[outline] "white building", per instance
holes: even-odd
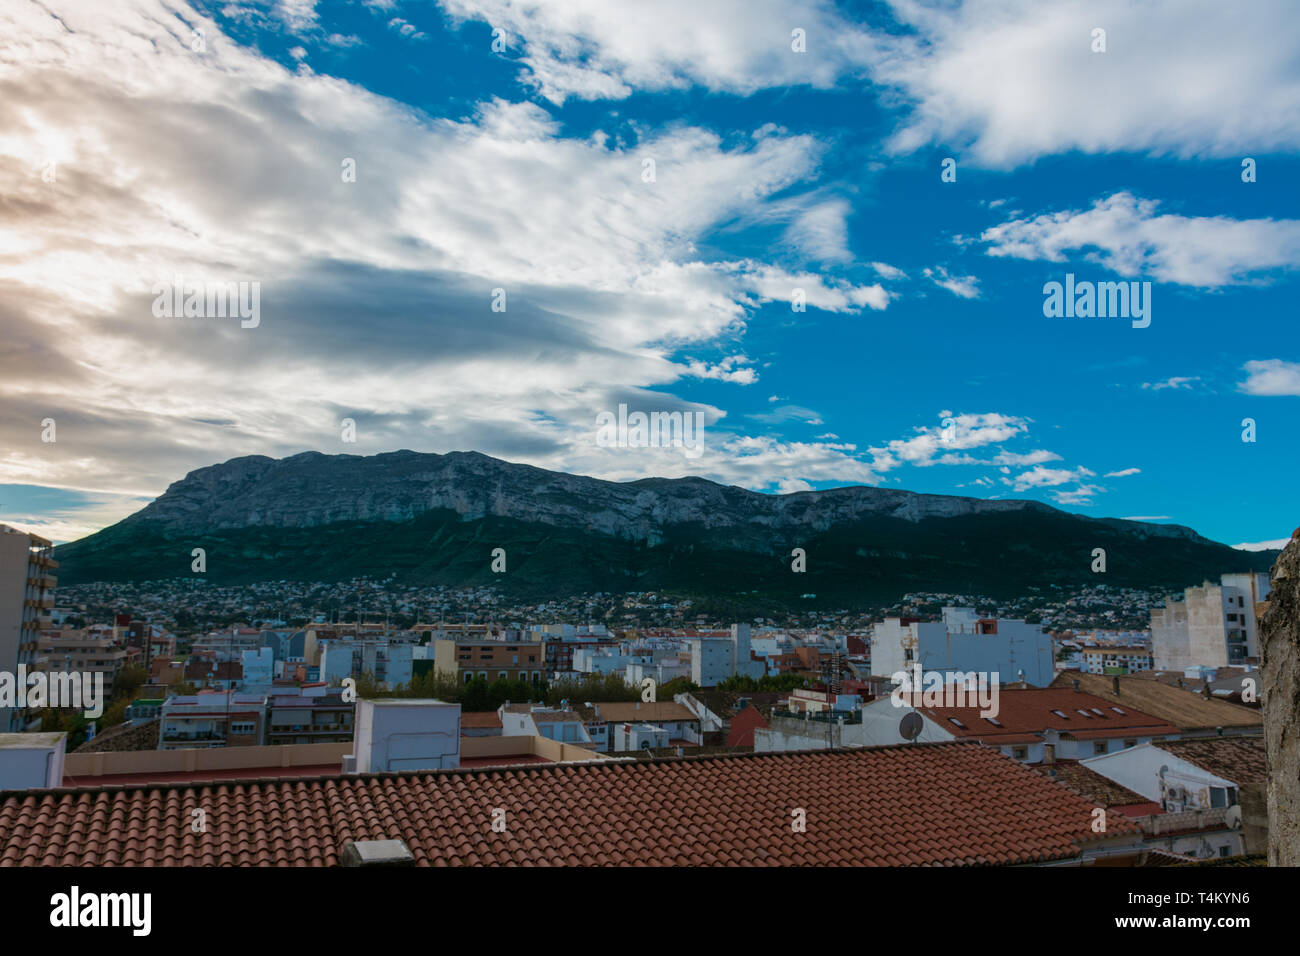
[[[503,736],[541,736],[555,741],[574,744],[579,746],[595,744],[578,713],[570,710],[549,707],[541,704],[504,704],[498,710]]]
[[[974,608],[944,607],[942,622],[927,622],[898,618],[888,618],[873,627],[871,642],[871,674],[885,677],[911,668],[916,660],[924,671],[997,673],[1002,684],[1024,679],[1030,686],[1047,687],[1056,675],[1053,641],[1041,626],[1017,620],[980,618]]]
[[[273,648],[265,646],[254,650],[246,650],[242,652],[242,682],[245,687],[252,686],[269,685],[273,682],[274,660],[274,653]]]
[[[731,634],[727,637],[693,638],[687,641],[691,654],[691,681],[701,688],[712,687],[732,676],[745,675],[757,678],[764,676],[766,668],[762,660],[751,660],[750,629],[748,622],[731,625]]]
[[[1267,573],[1222,574],[1219,585],[1206,580],[1200,587],[1185,588],[1183,599],[1168,598],[1164,607],[1151,610],[1152,651],[1156,670],[1182,670],[1197,665],[1210,667],[1239,666],[1251,659],[1258,660],[1259,652],[1255,604],[1267,598],[1270,588]]]

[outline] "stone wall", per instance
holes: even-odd
[[[1268,857],[1270,866],[1300,866],[1300,529],[1298,529],[1272,569],[1272,590],[1267,601],[1256,607],[1260,622],[1262,664],[1262,700],[1264,707],[1268,768]]]

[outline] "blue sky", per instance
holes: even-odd
[[[786,3],[542,4],[492,0],[278,0],[264,3],[127,1],[107,7],[18,1],[1,13],[0,75],[6,85],[0,172],[11,185],[0,242],[0,302],[7,331],[0,361],[0,520],[69,540],[125,517],[192,469],[240,455],[465,450],[616,480],[693,474],[772,493],[863,483],[941,494],[1035,498],[1078,513],[1177,522],[1228,544],[1278,542],[1298,523],[1286,507],[1299,461],[1300,360],[1294,302],[1300,283],[1300,68],[1288,43],[1300,14],[1281,0],[1229,11],[1214,3]],[[595,417],[624,403],[634,410],[703,412],[705,453],[597,445]],[[179,275],[190,281],[260,283],[260,323],[154,315],[154,287]],[[1151,283],[1151,320],[1045,317],[1044,285],[1076,279]],[[1242,182],[1243,158],[1256,161],[1256,182]],[[508,295],[504,314],[489,307],[496,288]],[[356,422],[356,442],[342,440],[342,419]]]

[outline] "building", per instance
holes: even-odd
[[[702,742],[700,718],[687,707],[674,701],[650,702],[634,701],[630,702],[598,702],[581,710],[590,738],[602,752],[621,752],[642,750],[646,742],[653,741],[651,748],[674,746],[699,746]]]
[[[755,660],[751,648],[749,623],[732,624],[728,637],[700,637],[689,639],[687,643],[691,653],[691,682],[702,688],[710,688],[732,676],[742,675],[760,678],[767,672],[764,660]]]
[[[340,693],[331,693],[323,683],[315,683],[298,688],[296,693],[275,692],[270,696],[266,736],[266,745],[348,742],[353,740],[355,705],[351,702],[344,702]]]
[[[951,744],[776,755],[748,754],[438,770],[418,773],[305,777],[289,785],[251,773],[239,781],[174,783],[161,798],[154,783],[128,783],[96,794],[94,814],[110,823],[88,841],[82,832],[88,797],[84,788],[0,794],[0,866],[181,865],[338,866],[351,840],[400,840],[418,866],[576,865],[599,866],[941,866],[1138,864],[1147,856],[1140,829],[1119,815],[1107,815],[1104,832],[1094,832],[1094,805],[1046,777],[976,744]],[[238,839],[193,832],[190,809],[205,806],[209,820],[236,827]],[[505,828],[491,827],[495,809],[503,807]]]
[[[214,748],[263,745],[267,698],[265,694],[247,693],[232,691],[208,691],[189,696],[171,696],[164,702],[161,712],[158,749]]]
[[[1091,674],[1125,674],[1153,669],[1153,658],[1150,648],[1139,646],[1100,645],[1081,648],[1082,671]]]
[[[595,746],[581,716],[572,710],[553,708],[539,704],[504,704],[497,710],[502,736],[541,736],[551,740],[583,746]]]
[[[1164,607],[1151,610],[1152,649],[1155,668],[1159,670],[1182,670],[1195,665],[1210,667],[1235,666],[1259,662],[1259,648],[1255,604],[1267,599],[1270,588],[1268,574],[1262,573],[1222,574],[1219,585],[1206,580],[1201,586],[1185,589],[1182,599],[1167,598]]]
[[[413,676],[413,645],[408,642],[370,639],[360,640],[328,639],[319,644],[319,679],[329,684],[336,685],[346,678],[356,679],[364,673],[372,675],[377,682],[388,689],[410,684]]]
[[[57,582],[53,572],[59,566],[52,556],[52,543],[41,537],[0,523],[0,671],[18,675],[20,668],[31,669],[35,665],[38,654],[39,633],[46,612],[53,607],[53,593]],[[0,732],[20,732],[26,729],[30,716],[23,708],[0,708]]]
[[[1263,735],[1263,720],[1260,711],[1151,679],[1118,675],[1104,676],[1079,673],[1062,673],[1054,683],[1054,687],[1069,688],[1077,684],[1082,691],[1104,700],[1110,705],[1134,708],[1175,726],[1181,738],[1215,736],[1226,732],[1231,734]]]
[[[1046,687],[1055,677],[1055,654],[1051,636],[1039,626],[1022,621],[979,617],[972,607],[943,607],[943,621],[923,622],[913,618],[888,618],[873,627],[870,654],[872,675],[885,676],[912,669],[915,661],[924,671],[996,674],[1002,684],[1023,681],[1035,687]]]
[[[524,680],[536,686],[541,684],[544,678],[545,658],[545,645],[540,642],[509,643],[492,640],[476,640],[460,641],[448,639],[433,640],[435,669],[440,674],[450,675],[463,684],[479,676],[491,684],[499,679],[509,681]]]
[[[1154,743],[1082,761],[1082,766],[1152,801],[1168,819],[1151,835],[1164,837],[1168,851],[1197,858],[1236,856],[1246,851],[1242,809],[1243,795],[1253,789],[1260,800],[1268,783],[1265,744],[1261,737],[1230,736]]]
[[[115,628],[100,626],[74,630],[50,631],[42,632],[38,644],[37,668],[48,672],[67,673],[102,673],[105,688],[111,688],[114,679],[127,663],[128,651],[115,640]]]
[[[1015,760],[1031,764],[1081,759],[1179,735],[1177,727],[1127,705],[1119,706],[1080,691],[1054,688],[1001,689],[994,714],[982,717],[981,706],[926,705],[921,694],[915,695],[916,707],[898,706],[892,697],[880,698],[862,707],[861,743],[870,747],[902,743],[901,723],[903,716],[914,710],[922,720],[918,742],[971,740],[996,749]],[[851,745],[859,740],[856,733],[843,743]],[[756,733],[756,748],[763,735],[762,731]],[[773,731],[783,722],[773,719]],[[845,732],[858,729],[846,725]],[[795,749],[788,743],[782,749]]]

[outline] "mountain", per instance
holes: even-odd
[[[1180,526],[1077,516],[1035,501],[974,499],[859,486],[772,496],[696,478],[611,482],[510,463],[477,453],[422,454],[406,450],[366,457],[308,452],[280,460],[259,456],[238,458],[192,472],[139,512],[108,528],[57,549],[60,583],[191,577],[191,550],[205,548],[208,580],[218,584],[284,580],[326,581],[395,575],[399,582],[463,586],[496,585],[521,596],[565,595],[593,591],[665,590],[703,595],[755,593],[788,602],[816,593],[816,604],[892,601],[909,591],[978,592],[998,597],[1025,594],[1029,588],[1106,583],[1113,586],[1182,588],[1231,570],[1267,570],[1276,553],[1237,551]],[[791,571],[793,547],[806,550],[807,572]],[[1094,548],[1106,550],[1106,574],[1092,573]],[[491,571],[492,550],[506,550],[506,573]]]

